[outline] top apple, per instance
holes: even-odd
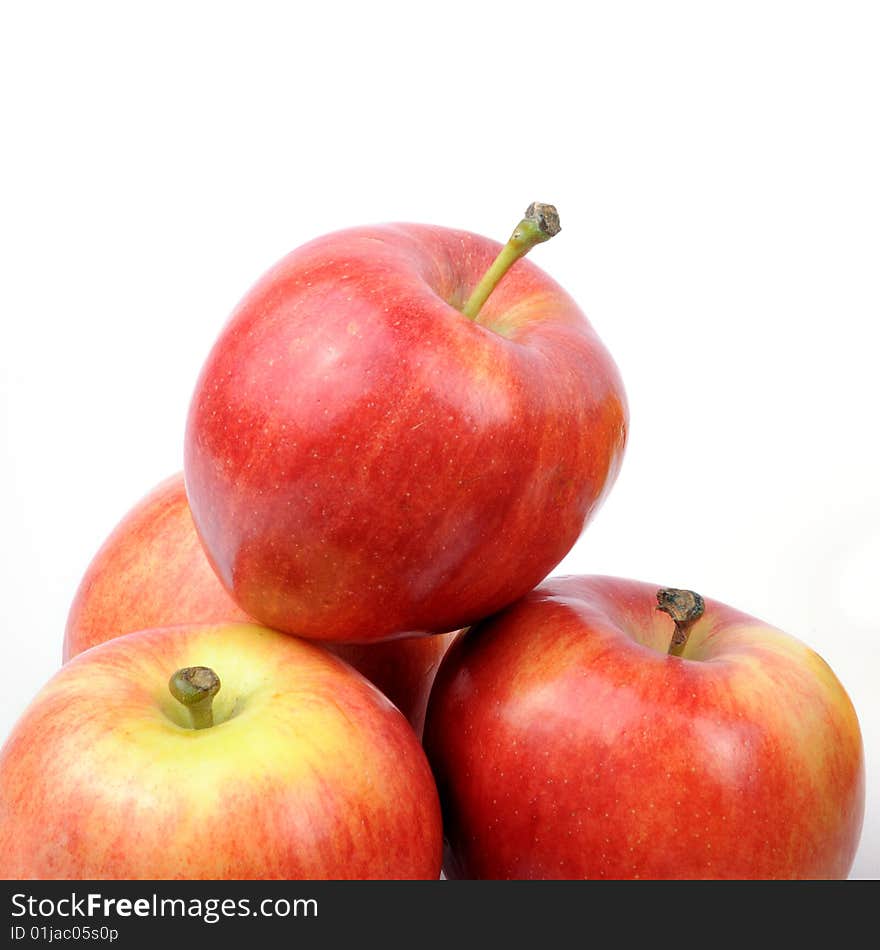
[[[188,416],[184,455],[186,487],[197,531],[220,579],[244,611],[269,626],[315,639],[372,641],[416,630],[445,631],[468,625],[516,600],[537,585],[569,551],[618,474],[626,437],[627,411],[622,383],[613,361],[574,301],[552,278],[521,256],[559,228],[552,206],[532,205],[506,246],[465,231],[409,223],[353,228],[315,239],[289,254],[265,274],[239,304],[213,347],[198,380]]]

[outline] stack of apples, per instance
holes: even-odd
[[[313,240],[278,262],[248,292],[218,336],[196,383],[187,422],[182,471],[156,487],[125,516],[89,565],[69,612],[62,667],[26,709],[0,752],[0,876],[7,878],[427,878],[688,878],[845,878],[858,844],[864,805],[863,751],[857,718],[847,694],[828,666],[807,646],[771,626],[691,591],[606,576],[550,577],[613,485],[625,449],[628,413],[619,371],[574,300],[525,254],[560,230],[554,207],[534,203],[505,245],[461,230],[406,224],[352,228]]]

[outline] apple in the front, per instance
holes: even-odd
[[[112,638],[137,630],[183,624],[252,621],[228,595],[214,573],[196,533],[185,492],[183,474],[178,472],[155,487],[122,518],[90,563],[80,583],[67,617],[63,653],[64,662],[86,649]],[[376,684],[399,707],[420,735],[430,687],[439,662],[454,633],[430,636],[414,636],[376,644],[324,644]]]
[[[0,877],[8,879],[215,879],[438,878],[442,839],[436,788],[418,740],[400,712],[360,674],[319,646],[254,624],[176,627],[135,632],[92,648],[67,663],[32,701],[0,752]]]
[[[731,607],[681,591],[618,578],[591,576],[552,578],[509,609],[473,627],[452,646],[441,665],[429,703],[424,740],[440,791],[447,845],[446,874],[458,878],[593,878],[702,879],[845,878],[855,856],[864,810],[864,761],[859,725],[849,697],[825,661],[796,639]]]
[[[196,385],[187,422],[184,463],[186,486],[197,530],[222,583],[245,611],[269,626],[321,640],[381,640],[411,630],[454,631],[506,606],[538,584],[570,549],[617,476],[626,439],[627,413],[621,379],[607,351],[570,295],[522,254],[559,228],[552,206],[532,206],[506,246],[469,232],[408,223],[354,228],[313,240],[280,261],[245,295],[210,352]]]

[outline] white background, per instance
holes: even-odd
[[[3,91],[0,190],[0,623],[4,642],[0,678],[0,735],[5,736],[33,694],[59,665],[66,610],[89,559],[123,513],[158,481],[181,467],[184,419],[196,374],[226,315],[257,276],[285,252],[319,233],[351,224],[408,219],[462,227],[504,239],[529,200],[557,203],[564,231],[532,256],[578,299],[620,365],[631,401],[631,438],[618,487],[558,572],[614,573],[703,591],[790,631],[823,654],[851,693],[863,726],[868,768],[868,813],[852,877],[880,878],[880,480],[878,350],[880,223],[880,13],[873,3],[477,3],[5,3],[0,24],[0,87]]]

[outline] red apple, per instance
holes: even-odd
[[[199,879],[438,878],[442,840],[436,788],[418,740],[400,712],[368,681],[321,647],[256,625],[223,624],[154,629],[116,638],[79,655],[60,670],[29,706],[0,752],[0,877],[7,879]]]
[[[509,609],[471,628],[451,648],[441,665],[428,707],[424,741],[440,790],[447,847],[446,874],[460,878],[844,878],[852,865],[864,811],[864,761],[858,720],[847,694],[824,660],[794,638],[725,604],[692,598],[688,613],[671,618],[658,609],[657,586],[609,577],[552,578]],[[688,592],[665,591],[662,608],[674,611]]]
[[[65,661],[90,647],[120,635],[142,629],[180,624],[246,621],[251,619],[227,594],[208,562],[194,527],[186,497],[182,472],[159,484],[127,514],[109,536],[89,566],[76,593],[67,619],[63,655]],[[375,644],[324,644],[369,678],[401,709],[420,735],[430,686],[440,660],[454,634],[413,637]]]
[[[196,527],[219,577],[241,608],[268,625],[319,640],[378,640],[411,630],[454,631],[510,603],[539,583],[570,549],[618,473],[628,423],[623,388],[611,358],[569,294],[530,261],[511,262],[556,229],[551,206],[536,206],[505,246],[468,232],[409,223],[355,228],[316,239],[283,258],[245,296],[216,342],[202,370],[191,404],[185,442],[186,485]]]

